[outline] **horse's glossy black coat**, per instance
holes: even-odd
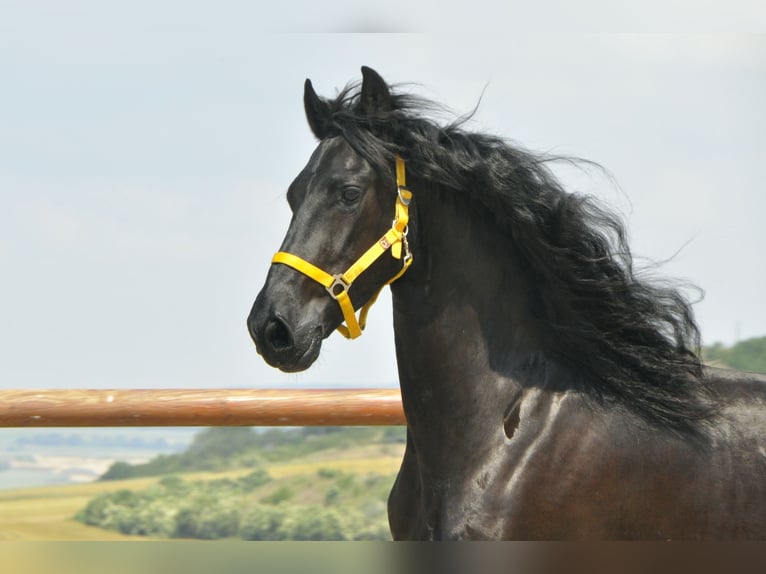
[[[415,259],[409,271],[392,286],[397,359],[408,430],[404,460],[389,500],[390,525],[395,539],[766,539],[766,377],[703,368],[695,352],[700,338],[688,304],[673,287],[647,283],[634,275],[621,223],[588,200],[565,192],[545,168],[545,160],[491,136],[464,132],[459,125],[441,126],[419,115],[413,99],[393,93],[376,72],[363,67],[363,85],[346,88],[335,101],[318,98],[307,80],[305,92],[306,115],[320,145],[287,192],[294,217],[281,248],[332,272],[343,270],[390,226],[394,199],[393,158],[398,153],[407,161],[409,187],[412,191],[410,243]],[[321,286],[286,266],[274,265],[247,321],[250,332],[265,361],[288,372],[308,368],[318,355],[322,342],[341,321],[340,311]],[[384,257],[361,276],[349,292],[358,308],[401,264]]]

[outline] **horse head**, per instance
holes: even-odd
[[[305,82],[304,105],[308,123],[319,143],[305,167],[288,187],[287,198],[292,214],[292,220],[247,321],[249,331],[258,351],[269,364],[286,372],[306,370],[318,356],[323,339],[339,328],[347,336],[353,338],[361,333],[368,303],[376,297],[381,288],[401,274],[411,259],[406,239],[408,211],[411,195],[404,187],[403,163],[387,145],[370,130],[364,146],[352,145],[343,134],[343,115],[354,114],[353,124],[374,126],[376,118],[391,111],[392,97],[387,84],[374,70],[364,67],[362,85],[353,106],[335,111],[328,101],[317,96],[309,79]],[[358,322],[353,312],[360,308],[364,308]]]

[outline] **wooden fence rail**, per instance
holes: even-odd
[[[405,419],[399,389],[304,389],[294,390],[272,389],[203,389],[143,389],[83,390],[0,390],[0,427],[94,427],[173,426],[338,426],[405,425]]]

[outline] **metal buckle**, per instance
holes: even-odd
[[[333,275],[334,282],[329,286],[325,287],[327,291],[333,299],[337,300],[342,293],[347,292],[350,285],[345,282],[342,277],[342,273]],[[336,293],[336,287],[342,288]]]

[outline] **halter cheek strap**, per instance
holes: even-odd
[[[397,197],[395,205],[395,217],[391,228],[343,273],[331,274],[295,255],[285,252],[277,252],[272,259],[272,263],[286,265],[304,274],[325,287],[329,295],[338,302],[346,325],[341,324],[337,329],[344,337],[351,339],[359,337],[365,327],[368,312],[385,286],[391,284],[404,274],[412,262],[412,257],[407,240],[409,214],[408,210],[413,195],[406,187],[405,162],[397,155],[396,163]],[[366,270],[384,253],[389,250],[395,259],[402,259],[402,268],[362,306],[358,321],[348,291],[354,280]]]

